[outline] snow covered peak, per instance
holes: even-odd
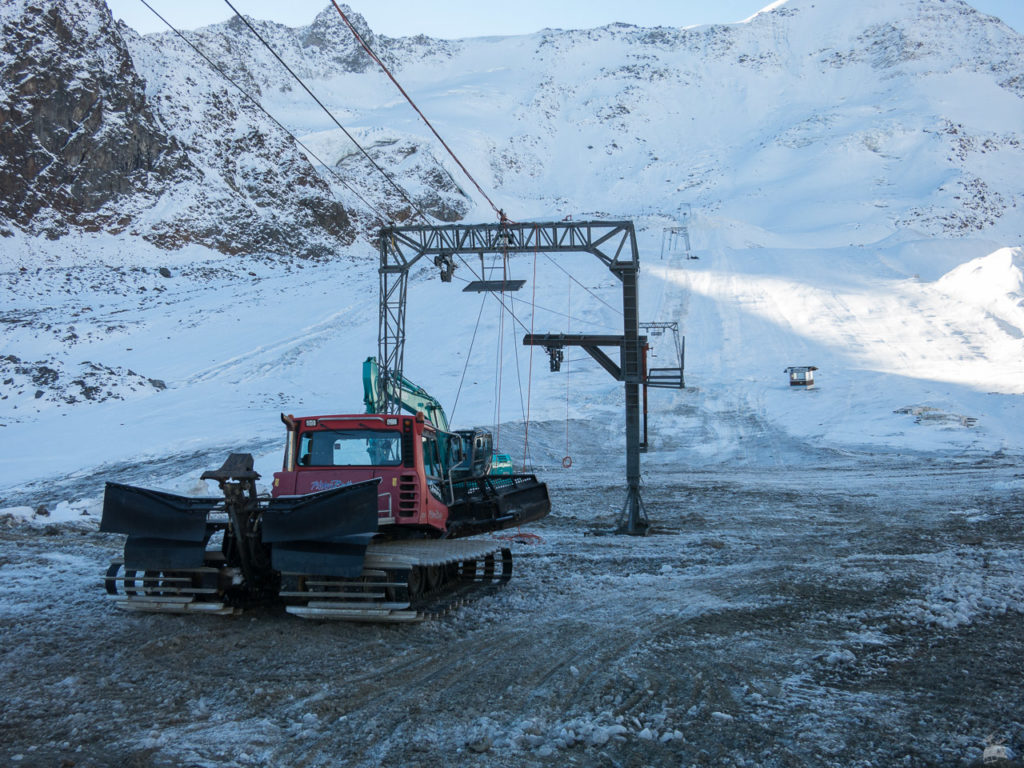
[[[312,22],[305,30],[320,30],[339,31],[343,30],[346,34],[351,35],[350,31],[333,3],[328,2],[323,10],[319,12]],[[365,39],[374,34],[362,14],[354,10],[348,4],[338,3],[341,9],[352,24]]]
[[[362,72],[374,65],[357,41],[333,4],[328,4],[315,18],[309,26],[297,30],[299,40],[304,47],[319,49],[338,63],[347,71]],[[354,11],[347,5],[341,3],[340,7],[362,38],[373,48],[376,37],[362,15]]]
[[[942,277],[937,284],[942,290],[980,305],[1000,303],[1016,307],[1020,316],[1017,327],[1024,336],[1024,248],[1002,248],[988,255],[972,260],[955,268]]]
[[[768,13],[788,4],[789,0],[775,0],[773,1],[743,21],[743,23],[748,23],[757,16]]]

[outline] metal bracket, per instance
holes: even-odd
[[[434,265],[440,268],[440,275],[441,281],[447,283],[452,281],[452,277],[456,267],[451,254],[437,254],[434,259]]]
[[[549,368],[551,372],[560,372],[561,364],[564,360],[564,352],[561,346],[545,346],[544,348],[549,356]]]

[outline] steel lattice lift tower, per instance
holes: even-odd
[[[544,346],[551,356],[553,371],[565,345],[581,347],[615,378],[625,384],[625,413],[627,495],[622,511],[618,532],[644,535],[650,527],[640,494],[640,386],[666,386],[645,380],[642,352],[647,339],[639,334],[638,291],[639,255],[632,221],[601,221],[537,223],[517,223],[506,220],[492,224],[456,225],[392,226],[380,230],[380,290],[378,354],[382,379],[398,382],[403,376],[407,290],[410,269],[426,255],[441,269],[442,280],[450,280],[454,255],[497,253],[590,253],[604,263],[622,284],[623,335],[551,335],[527,334],[523,344]],[[510,290],[510,285],[501,281],[477,281],[469,290]],[[618,363],[600,348],[619,348]],[[680,367],[677,386],[682,387],[682,371]]]

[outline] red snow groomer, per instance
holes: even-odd
[[[412,621],[446,611],[481,586],[506,584],[512,572],[511,550],[502,542],[469,536],[520,526],[545,517],[551,508],[546,485],[531,474],[509,474],[507,457],[493,454],[490,432],[480,429],[448,432],[423,415],[434,406],[437,420],[444,423],[443,412],[430,397],[407,381],[402,407],[417,409],[414,415],[376,413],[303,417],[281,416],[288,430],[282,471],[275,473],[271,497],[258,495],[252,456],[233,453],[220,469],[203,473],[203,478],[217,481],[224,497],[187,497],[108,482],[100,530],[127,534],[123,557],[110,564],[105,587],[124,608],[148,611],[232,613],[246,604],[282,600],[288,612],[304,617],[372,621]]]

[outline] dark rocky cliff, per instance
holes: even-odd
[[[69,225],[90,228],[125,226],[126,220],[107,207],[114,199],[129,195],[156,195],[173,177],[194,171],[178,143],[160,129],[146,103],[143,83],[135,72],[129,54],[105,7],[83,17],[79,3],[27,3],[21,16],[3,23],[3,59],[0,77],[6,92],[0,108],[0,213],[18,226],[59,236]]]
[[[228,254],[244,253],[288,257],[329,257],[339,246],[350,244],[356,234],[349,214],[289,136],[267,120],[228,85],[206,72],[195,82],[194,103],[183,107],[159,103],[162,94],[149,90],[137,70],[126,40],[139,37],[114,21],[103,0],[10,0],[0,12],[4,43],[0,53],[0,231],[23,230],[58,237],[73,228],[117,233],[126,231],[171,249],[198,242]],[[202,114],[203,123],[177,135],[176,113]]]

